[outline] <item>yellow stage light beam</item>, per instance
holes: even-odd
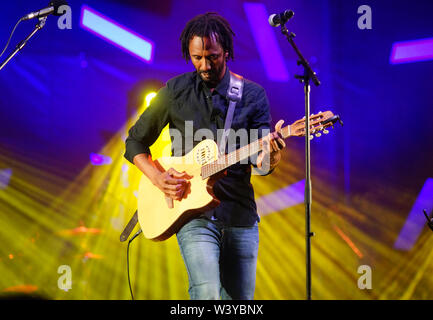
[[[0,169],[13,168],[13,173],[8,186],[0,191],[0,275],[0,291],[4,294],[27,291],[52,299],[130,299],[126,268],[126,244],[119,241],[120,233],[136,209],[137,201],[135,196],[142,173],[124,158],[124,134],[137,119],[136,115],[97,153],[110,157],[113,161],[108,165],[94,166],[89,163],[72,182],[68,180],[61,165],[47,167],[42,156],[29,157],[7,147],[0,151]],[[368,192],[345,193],[343,182],[331,185],[327,182],[336,180],[318,166],[313,173],[312,229],[316,234],[312,239],[312,299],[431,299],[433,261],[431,250],[433,242],[430,230],[424,231],[411,251],[403,252],[393,249],[393,244],[404,222],[404,208],[408,199],[416,198],[416,194],[401,187],[390,185],[383,187],[383,181],[372,181],[371,177],[350,177],[355,186],[351,190],[373,190]],[[263,216],[259,225],[260,240],[255,299],[305,299],[305,211],[303,203]],[[175,236],[164,242],[153,242],[140,236],[130,246],[130,272],[135,299],[188,299],[188,279]],[[256,198],[270,194],[303,179],[303,151],[288,143],[282,161],[273,174],[264,177],[252,176]],[[151,148],[154,159],[170,151],[170,140],[167,128]],[[369,265],[372,270],[372,289],[359,289],[358,284],[360,265]],[[63,265],[70,266],[72,273],[72,286],[70,290],[60,290],[58,268]],[[151,99],[143,95],[142,112]],[[81,226],[82,232],[71,232]]]

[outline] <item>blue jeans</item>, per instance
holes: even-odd
[[[254,296],[259,236],[257,223],[252,227],[224,227],[217,221],[203,217],[192,220],[183,226],[177,234],[177,238],[182,256],[186,266],[189,282],[189,293],[191,299],[208,300],[224,299],[251,300]]]

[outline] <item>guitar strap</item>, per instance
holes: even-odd
[[[229,105],[225,121],[224,130],[219,147],[219,154],[225,154],[225,149],[233,118],[235,108],[237,103],[241,101],[242,95],[243,93],[244,81],[243,77],[234,73],[230,71],[230,83],[227,92],[227,98],[229,102]]]
[[[120,237],[120,241],[122,242],[126,241],[129,236],[134,228],[138,221],[138,211],[136,210],[134,214],[124,229]]]

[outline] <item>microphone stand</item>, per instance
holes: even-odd
[[[303,56],[297,47],[294,41],[295,34],[287,30],[285,23],[281,23],[281,31],[293,48],[298,56],[300,60],[298,60],[298,65],[302,65],[304,68],[304,75],[295,75],[295,78],[299,79],[304,85],[305,101],[305,176],[305,192],[304,197],[306,224],[306,293],[307,299],[311,301],[311,237],[315,235],[311,230],[311,215],[312,193],[310,169],[310,140],[313,136],[310,137],[310,83],[311,79],[315,85],[319,86],[320,82],[307,61]]]
[[[432,231],[433,231],[433,216],[431,219],[427,213],[426,209],[423,210],[425,216],[427,220],[427,224]]]
[[[36,25],[34,30],[28,35],[26,39],[22,41],[18,44],[13,52],[7,57],[5,61],[1,63],[0,68],[1,71],[7,63],[22,49],[30,38],[34,36],[35,33],[44,27],[47,17],[45,16],[46,17],[41,17],[40,16],[39,21]]]

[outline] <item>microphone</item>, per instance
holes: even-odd
[[[64,13],[58,13],[58,9],[63,5],[67,5],[67,1],[63,0],[54,0],[50,1],[49,6],[38,11],[34,12],[28,14],[22,18],[21,19],[22,21],[26,20],[30,20],[30,19],[42,17],[52,14],[58,16],[60,16]]]
[[[275,14],[270,15],[268,21],[270,25],[274,27],[278,27],[280,24],[284,24],[294,16],[294,12],[291,10],[285,10],[283,13]]]

